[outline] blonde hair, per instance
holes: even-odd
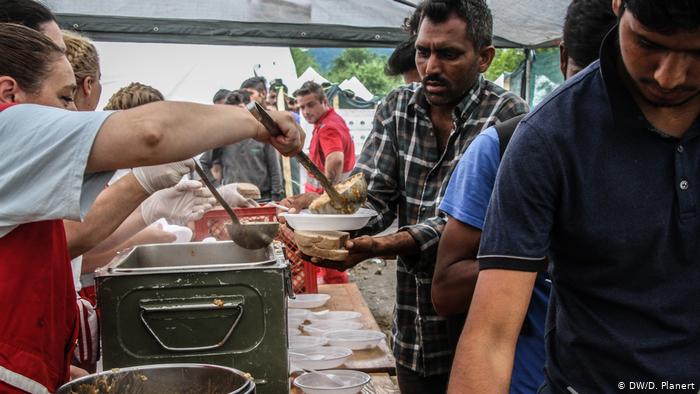
[[[63,31],[63,38],[66,45],[66,56],[72,66],[77,83],[81,84],[86,77],[90,76],[96,79],[99,77],[99,57],[96,49],[92,42],[87,38],[72,32]]]
[[[123,110],[158,101],[163,101],[164,97],[161,92],[151,86],[142,84],[137,82],[133,82],[127,86],[120,89],[112,95],[104,109],[105,110]]]

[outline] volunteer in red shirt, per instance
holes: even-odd
[[[329,105],[323,89],[320,85],[312,81],[307,81],[294,93],[301,113],[307,122],[314,125],[309,151],[310,158],[329,179],[334,184],[345,180],[349,175],[355,164],[355,158],[354,145],[348,128],[344,120]],[[308,181],[305,186],[305,191],[321,194],[323,190],[318,181],[309,175]]]
[[[76,83],[73,71],[62,49],[41,33],[23,26],[0,23],[0,116],[0,138],[4,147],[0,163],[0,393],[49,393],[68,380],[70,355],[75,344],[77,316],[70,261],[62,219],[80,220],[84,217],[98,192],[102,190],[114,169],[139,167],[185,159],[218,145],[229,144],[248,138],[270,141],[286,154],[296,153],[303,142],[303,134],[288,114],[272,114],[285,136],[271,139],[262,126],[243,109],[182,103],[157,103],[127,111],[115,112],[73,112]],[[182,162],[165,165],[171,175],[145,167],[134,173],[134,180],[147,192],[178,181],[180,176],[189,171],[189,166]]]
[[[309,157],[329,179],[334,184],[341,182],[349,176],[355,164],[355,158],[354,145],[348,128],[344,120],[329,105],[322,86],[312,81],[307,81],[294,93],[299,109],[305,120],[314,126],[309,152]],[[330,269],[318,268],[325,283],[348,283],[348,273]],[[317,180],[309,174],[305,188],[306,193],[323,193],[323,189]]]

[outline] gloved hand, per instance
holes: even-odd
[[[161,218],[165,218],[171,224],[185,225],[189,221],[198,220],[214,205],[215,201],[208,189],[202,187],[202,185],[199,181],[189,180],[183,180],[175,186],[167,189],[161,190],[156,192],[142,203],[140,207],[142,216],[146,224],[150,224]]]
[[[233,208],[240,207],[255,207],[259,206],[255,201],[251,199],[247,199],[241,195],[238,191],[238,185],[235,183],[231,183],[217,188],[217,190],[228,204]]]
[[[184,175],[195,169],[193,159],[188,160],[177,162],[159,165],[134,168],[132,171],[137,180],[147,193],[152,194],[157,191],[163,189],[176,185]]]

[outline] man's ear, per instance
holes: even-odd
[[[495,56],[495,47],[490,45],[484,47],[479,50],[479,73],[485,73],[488,69]]]
[[[16,103],[16,97],[18,93],[19,87],[16,81],[12,77],[6,76],[0,76],[0,103],[5,104]]]
[[[565,44],[562,40],[559,45],[560,63],[560,70],[566,80],[566,74],[568,62],[568,52]]]
[[[82,90],[83,96],[88,97],[89,97],[93,87],[94,80],[92,76],[88,76],[86,77],[85,77],[80,85],[80,89]]]
[[[621,14],[622,10],[622,0],[612,0],[612,10],[615,15],[619,18]]]

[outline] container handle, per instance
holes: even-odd
[[[140,305],[140,318],[144,325],[160,346],[169,351],[178,352],[202,351],[207,350],[216,349],[224,345],[228,340],[242,317],[244,310],[244,302],[242,300],[228,301],[218,304],[212,302],[192,304],[156,305]],[[212,345],[192,347],[174,347],[166,345],[160,338],[152,328],[147,321],[145,314],[151,312],[166,312],[183,311],[206,310],[220,310],[222,309],[237,309],[238,313],[230,328],[222,340]]]

